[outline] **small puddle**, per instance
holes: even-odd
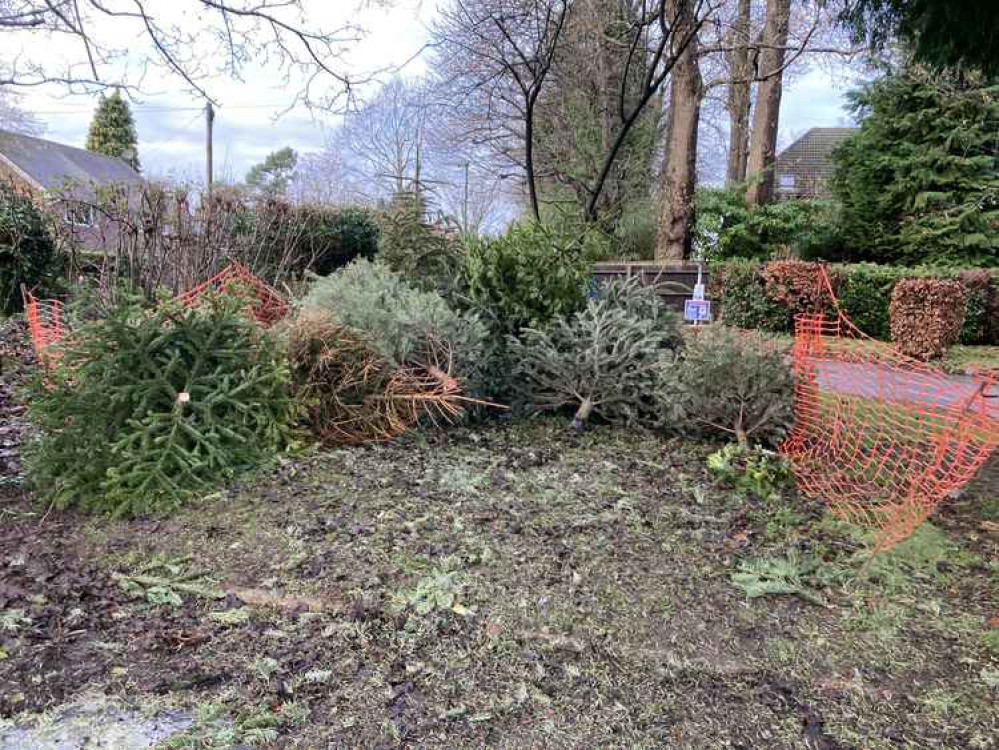
[[[40,716],[11,725],[0,724],[0,750],[96,750],[139,750],[152,747],[179,731],[189,728],[193,722],[192,715],[178,711],[167,711],[155,717],[149,717],[110,702],[101,696],[91,698],[85,697]]]

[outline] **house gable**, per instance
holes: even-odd
[[[830,197],[829,183],[835,170],[835,165],[832,159],[832,152],[847,139],[857,132],[857,128],[812,128],[779,154],[776,161],[776,194],[780,199]]]

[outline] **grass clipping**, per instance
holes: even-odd
[[[382,356],[362,334],[337,322],[327,313],[311,310],[302,313],[288,328],[289,357],[295,389],[306,410],[310,427],[323,442],[329,444],[352,444],[393,439],[425,418],[436,424],[453,422],[473,400],[466,397],[460,381],[451,374],[452,354],[446,344],[433,340],[428,340],[429,362],[417,365],[396,365]]]

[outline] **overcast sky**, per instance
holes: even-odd
[[[287,82],[263,63],[246,67],[242,82],[221,78],[211,80],[207,88],[219,102],[215,123],[215,160],[217,177],[241,179],[250,165],[262,160],[268,153],[288,145],[300,152],[315,151],[323,146],[324,130],[337,125],[337,116],[300,107],[287,111],[298,88],[295,81]],[[306,0],[307,11],[330,27],[351,22],[367,30],[366,37],[354,44],[344,65],[356,77],[376,73],[382,79],[399,70],[409,78],[425,71],[423,50],[427,37],[427,27],[438,5],[432,0],[398,0],[389,8],[376,1],[352,0]],[[177,79],[155,72],[147,75],[142,88],[155,92],[132,102],[138,129],[140,159],[147,175],[199,179],[203,173],[204,133],[203,101],[185,92]],[[785,145],[810,127],[845,125],[850,121],[843,107],[843,94],[849,84],[823,70],[812,70],[786,88],[782,106],[780,144]],[[47,127],[44,137],[82,147],[95,101],[84,97],[66,97],[61,91],[32,90],[23,100],[24,108],[34,112]]]

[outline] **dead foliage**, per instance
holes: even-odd
[[[894,287],[890,307],[891,336],[898,349],[909,356],[924,360],[941,357],[949,346],[957,341],[966,313],[967,291],[959,281],[927,278],[915,278],[900,280]]]
[[[465,396],[460,381],[451,374],[451,356],[448,347],[441,342],[430,341],[427,348],[431,355],[426,366],[396,366],[380,356],[361,334],[334,321],[330,316],[316,310],[303,314],[288,327],[289,357],[294,385],[307,413],[307,420],[314,433],[326,444],[354,444],[395,438],[424,418],[436,423],[452,423],[472,400]]]

